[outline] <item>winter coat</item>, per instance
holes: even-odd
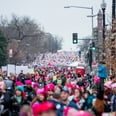
[[[111,104],[112,102],[111,106],[111,110],[112,112],[116,112],[116,95],[113,95],[111,98]]]
[[[103,78],[107,78],[107,73],[106,69],[104,65],[100,65],[98,68],[98,77]]]
[[[104,101],[104,93],[102,87],[102,85],[100,83],[97,89],[97,97],[93,107],[93,110],[96,115],[97,116],[102,116],[102,112],[103,113],[105,108]]]
[[[49,102],[53,102],[51,103],[55,104],[57,111],[57,116],[63,116],[64,106],[63,108],[63,103],[59,102],[55,100],[49,100]]]
[[[70,100],[68,104],[64,104],[63,106],[64,108],[69,107],[73,108],[77,110],[79,110],[79,109],[75,101],[73,99],[71,102]]]
[[[31,102],[34,98],[35,97],[35,93],[33,89],[34,88],[31,88],[25,87],[25,90],[24,90],[26,93],[27,100]]]
[[[87,99],[85,99],[84,105],[83,103],[83,108],[81,109],[86,110],[93,108],[92,107],[93,99],[95,99],[95,97],[91,95],[90,96],[89,95]]]
[[[8,91],[4,92],[6,93],[0,94],[0,108],[4,108],[3,109],[0,115],[1,116],[7,116],[5,115],[10,116],[8,115],[10,110],[11,110],[11,98],[10,100],[11,96],[11,93]]]
[[[21,107],[26,104],[27,105],[29,105],[28,101],[21,96],[21,102],[19,103],[17,99],[17,96],[15,94],[11,99],[12,105],[11,106],[12,110],[11,108],[12,116],[19,116],[19,112]]]

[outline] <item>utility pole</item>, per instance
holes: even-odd
[[[104,60],[105,56],[104,58],[105,48],[105,15],[106,5],[105,0],[103,0],[101,5],[103,16],[103,30],[101,31],[103,31],[102,35],[103,39],[103,51],[102,60]]]

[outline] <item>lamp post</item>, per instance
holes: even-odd
[[[92,28],[92,34],[91,32],[92,36],[92,39],[90,40],[93,40],[93,25],[94,27],[93,22],[93,18],[97,15],[93,15],[93,7],[88,7],[74,6],[66,6],[63,8],[78,8],[91,10],[91,15],[86,17],[91,17],[92,26],[91,24],[92,27],[91,30]],[[93,57],[92,56],[92,51],[90,46],[89,51],[89,64],[91,72],[92,70],[92,61]]]
[[[93,11],[93,7],[87,7],[75,6],[66,6],[63,8],[78,8],[91,10],[91,17],[90,15],[92,24],[91,27],[92,25],[92,40],[93,38],[93,17],[94,19]],[[89,17],[89,16],[88,15],[88,17]]]
[[[103,42],[103,55],[105,51],[105,15],[106,5],[105,0],[102,0],[101,9],[102,7],[102,11],[103,15],[102,13],[103,17],[103,28],[102,32]],[[102,61],[104,58],[104,54],[102,57]]]

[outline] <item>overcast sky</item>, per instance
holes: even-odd
[[[77,6],[84,6],[89,7],[93,6],[94,12],[96,15],[101,7],[102,0],[0,0],[0,15],[7,16],[9,19],[13,13],[19,16],[28,16],[35,20],[38,24],[41,24],[45,31],[53,34],[63,38],[64,42],[63,45],[63,49],[68,50],[76,48],[74,47],[76,46],[72,44],[72,34],[73,32],[77,32],[79,36],[79,38],[82,38],[91,35],[91,18],[88,18],[87,15],[91,15],[91,10],[89,9],[80,9],[76,8],[64,9],[64,6],[74,5]],[[106,4],[107,2],[106,15],[106,20],[111,18],[111,4],[112,0],[105,0]],[[96,25],[96,23],[97,19],[95,17],[94,19],[94,25]]]

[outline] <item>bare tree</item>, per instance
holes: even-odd
[[[57,37],[59,36],[54,36],[50,33],[47,33],[42,30],[41,25],[39,25],[33,20],[28,17],[24,16],[25,17],[19,17],[15,15],[12,15],[12,19],[10,20],[1,16],[0,23],[0,29],[4,34],[6,38],[8,38],[9,43],[11,43],[11,41],[15,39],[16,40],[21,42],[19,43],[18,44],[18,48],[20,51],[20,52],[24,54],[25,59],[27,59],[32,60],[34,59],[34,54],[37,54],[39,52],[55,52],[59,49],[61,48],[62,44],[62,38]],[[29,56],[33,56],[32,57],[28,57]],[[30,58],[32,59],[29,59]]]

